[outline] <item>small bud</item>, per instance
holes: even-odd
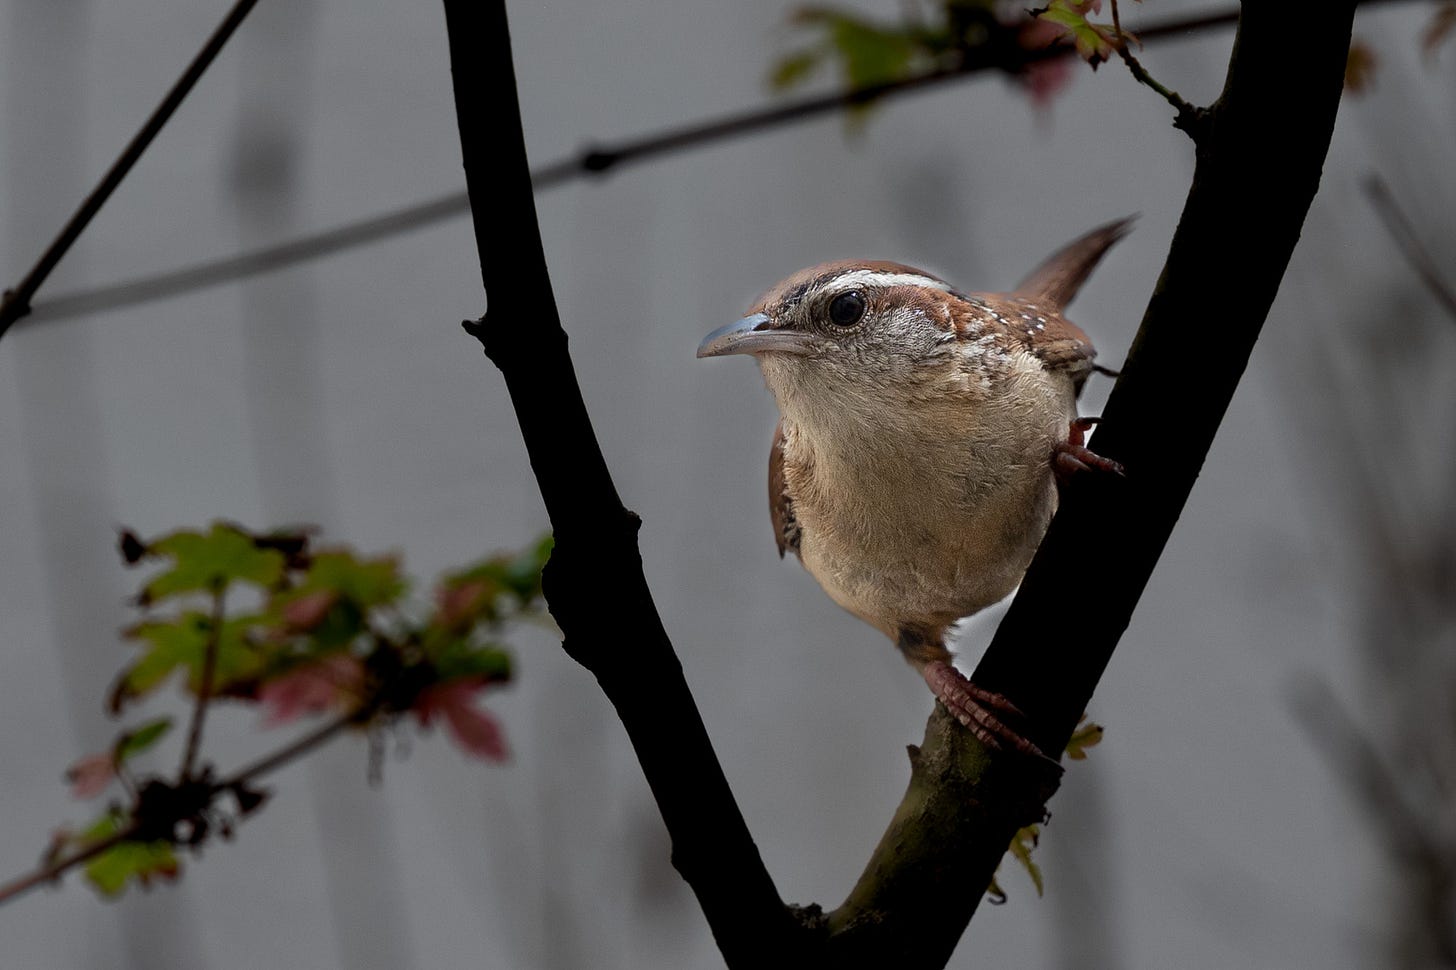
[[[147,553],[147,547],[132,530],[125,528],[119,530],[118,548],[127,565],[134,565],[142,559]]]

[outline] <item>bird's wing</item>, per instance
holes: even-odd
[[[1006,352],[1017,350],[1024,351],[1036,357],[1048,371],[1065,374],[1079,391],[1092,368],[1096,352],[1085,332],[1053,310],[1019,294],[983,294],[961,295],[963,302],[956,313],[955,330],[961,340],[984,344],[988,342]]]
[[[1131,230],[1133,218],[1124,218],[1094,229],[1063,247],[1050,256],[1016,287],[1013,296],[1037,305],[1051,314],[1059,314],[1073,298],[1107,250]]]
[[[1079,390],[1092,368],[1096,352],[1087,334],[1074,324],[1057,314],[1031,303],[1024,311],[1031,319],[1026,327],[1016,326],[1029,321],[1022,319],[1020,311],[1011,322],[1012,337],[1042,362],[1049,371],[1067,373]]]
[[[1010,294],[982,295],[974,317],[986,331],[1002,334],[1006,343],[1024,349],[1039,359],[1049,371],[1066,374],[1079,392],[1092,368],[1095,351],[1087,334],[1062,316],[1062,312],[1109,248],[1130,231],[1132,219],[1122,219],[1095,229],[1063,247],[1046,260]]]
[[[788,491],[784,468],[784,433],[781,420],[775,430],[769,458],[769,492],[770,510],[775,540],[780,556],[791,550],[798,554],[800,531],[794,514],[793,503]]]

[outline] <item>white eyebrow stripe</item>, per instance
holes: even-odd
[[[903,285],[928,287],[948,292],[951,288],[948,283],[923,274],[890,272],[870,270],[853,270],[836,277],[824,285],[824,290],[837,290],[858,287],[889,287]]]

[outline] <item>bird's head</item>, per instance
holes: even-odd
[[[968,299],[941,280],[920,270],[896,263],[875,261],[842,261],[818,265],[798,272],[771,288],[744,317],[707,335],[697,350],[698,358],[742,354],[755,356],[781,408],[788,411],[797,400],[823,407],[872,405],[879,400],[903,400],[907,390],[924,382],[939,362],[951,360],[955,337],[954,308]]]

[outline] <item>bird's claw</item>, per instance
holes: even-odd
[[[1037,759],[1048,760],[1040,748],[1009,726],[1006,721],[1024,721],[1024,715],[1005,696],[981,689],[944,660],[926,664],[922,672],[927,684],[952,715],[987,747],[993,750],[1011,750]]]
[[[1070,423],[1068,439],[1054,445],[1052,463],[1053,471],[1059,485],[1064,485],[1076,474],[1093,471],[1125,477],[1125,470],[1119,462],[1099,456],[1085,445],[1085,432],[1100,422],[1100,417],[1077,417]]]

